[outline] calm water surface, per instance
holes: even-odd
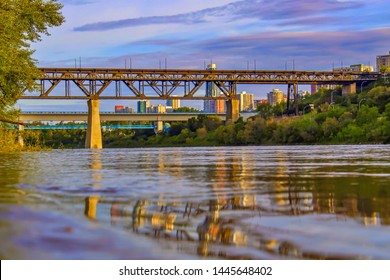
[[[0,155],[0,258],[5,259],[390,259],[390,145],[367,146],[222,147],[192,148],[108,149],[99,151],[81,150],[58,150],[43,152]]]

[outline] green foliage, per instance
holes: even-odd
[[[0,116],[8,114],[9,107],[13,105],[23,92],[24,89],[32,90],[34,87],[34,80],[39,74],[35,64],[36,61],[30,56],[34,53],[30,48],[30,43],[40,41],[42,35],[49,35],[48,28],[59,25],[65,20],[60,12],[62,5],[56,1],[32,0],[2,0],[0,3],[0,103]]]
[[[390,101],[390,87],[383,86],[379,86],[370,90],[367,95],[369,99],[370,103],[370,105],[378,107],[380,113],[385,111],[385,107]]]
[[[177,113],[180,112],[198,112],[200,111],[194,108],[183,106],[184,107],[180,107],[172,111]]]
[[[25,151],[30,151],[41,150],[45,148],[42,144],[40,140],[40,133],[35,131],[18,131],[15,129],[6,128],[0,127],[0,153],[7,153]],[[24,147],[18,143],[18,137],[21,136],[24,140]]]
[[[65,20],[59,11],[63,5],[53,0],[1,0],[0,3],[0,101],[0,119],[15,120],[18,112],[12,108],[16,101],[22,95],[24,90],[33,90],[35,83],[35,79],[39,74],[38,70],[35,65],[36,61],[31,56],[34,52],[30,47],[30,43],[40,41],[43,35],[49,35],[48,28],[60,25]]]
[[[17,131],[3,128],[0,128],[0,153],[7,153],[11,152],[20,151],[22,150],[22,146],[17,143]]]

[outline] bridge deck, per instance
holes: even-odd
[[[107,68],[40,68],[42,74],[37,80],[40,84],[39,94],[27,92],[20,98],[27,99],[176,99],[236,99],[236,85],[242,84],[345,84],[367,81],[375,81],[382,74],[378,73],[325,71],[297,71],[261,70],[196,70],[174,69],[129,69]],[[206,82],[213,82],[223,94],[216,97],[194,96]],[[65,83],[65,91],[59,94],[53,90],[61,83]],[[79,94],[74,94],[71,90],[71,83],[76,85],[79,90]],[[115,93],[107,89],[111,84],[115,84]],[[129,93],[122,91],[123,84]]]

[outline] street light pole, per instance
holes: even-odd
[[[363,81],[361,84],[361,89],[360,93],[362,93],[362,88],[364,83],[367,83],[367,81]]]
[[[364,98],[360,100],[358,106],[358,110],[360,110],[360,106],[362,101],[367,100]]]
[[[314,104],[310,104],[306,105],[303,109],[303,115],[305,114],[305,110],[308,106],[311,110],[310,113],[310,121],[312,118],[312,111],[314,108]]]
[[[331,104],[335,103],[333,102],[334,98],[333,99],[333,94],[335,91],[334,89],[331,93]]]
[[[303,109],[303,114],[305,114],[305,109],[311,105],[306,105]]]

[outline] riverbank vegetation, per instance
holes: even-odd
[[[49,35],[48,29],[63,23],[64,19],[61,13],[62,4],[54,0],[50,1],[36,0],[37,1],[13,0],[1,0],[0,5],[0,108],[0,126],[1,130],[0,143],[0,151],[17,150],[22,148],[14,146],[15,133],[7,130],[8,123],[15,121],[19,112],[12,107],[25,90],[33,90],[35,86],[35,78],[40,74],[36,66],[37,61],[31,57],[34,52],[30,47],[30,44],[42,40],[42,35],[46,36]]]

